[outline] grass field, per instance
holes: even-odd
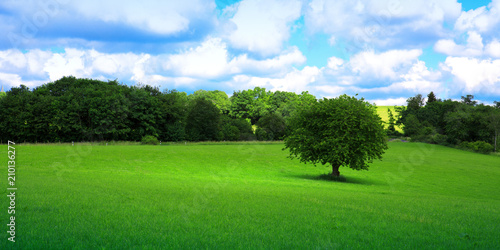
[[[416,143],[392,142],[382,161],[373,162],[369,171],[357,171],[341,168],[341,174],[345,176],[346,182],[323,181],[319,176],[330,171],[328,167],[307,165],[287,158],[282,144],[235,143],[230,145],[208,145],[188,144],[153,146],[127,145],[119,146],[21,145],[16,147],[17,188],[16,211],[16,243],[7,242],[8,217],[7,172],[5,167],[1,179],[0,222],[4,225],[0,249],[90,249],[293,249],[382,248],[405,249],[494,249],[500,246],[500,157],[477,154],[439,146]],[[0,155],[6,156],[7,145],[0,145]]]

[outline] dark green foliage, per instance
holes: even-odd
[[[459,147],[466,150],[469,150],[480,153],[487,154],[493,151],[493,149],[494,149],[492,145],[486,142],[482,141],[478,141],[474,142],[463,142],[459,144]]]
[[[265,88],[256,87],[252,90],[246,90],[235,92],[231,98],[231,105],[229,115],[235,118],[239,118],[250,119],[252,124],[254,124],[264,115],[269,112],[271,108],[270,101],[273,93],[265,90]]]
[[[399,137],[403,135],[398,131],[395,129],[396,121],[392,112],[391,109],[388,109],[388,126],[386,130],[387,135],[390,137]]]
[[[368,164],[375,159],[381,159],[382,155],[387,148],[387,138],[381,118],[377,115],[375,107],[361,99],[345,95],[332,99],[323,99],[308,107],[304,107],[291,118],[289,124],[291,133],[285,137],[285,147],[290,150],[290,156],[299,158],[303,162],[327,164],[332,164],[332,175],[339,175],[338,168],[344,166],[357,170],[368,169]]]
[[[424,106],[424,100],[421,94],[417,94],[415,97],[411,97],[407,99],[407,108],[410,112],[416,110],[417,110]]]
[[[219,126],[221,134],[219,139],[222,140],[232,141],[245,140],[252,140],[253,136],[252,126],[249,121],[241,118],[232,118],[225,115],[221,117]]]
[[[477,104],[477,101],[473,101],[474,97],[474,95],[468,95],[464,96],[461,96],[462,102],[463,104],[473,106]]]
[[[428,95],[427,98],[428,96],[427,100],[427,104],[429,104],[437,101],[435,94],[431,91]]]
[[[473,100],[474,96],[470,95],[462,96],[462,101],[460,102],[449,100],[436,100],[428,103],[424,106],[417,105],[419,99],[419,95],[407,100],[408,107],[399,107],[396,109],[398,113],[398,119],[396,123],[404,124],[405,136],[412,136],[411,141],[416,141],[440,144],[443,145],[458,145],[463,142],[480,141],[496,145],[500,123],[500,117],[495,119],[495,107],[479,104]]]
[[[412,136],[417,135],[421,133],[422,126],[416,115],[412,114],[410,114],[405,118],[404,122],[404,126],[403,128],[405,136]]]
[[[171,91],[166,91],[158,97],[159,99],[160,110],[162,118],[157,122],[159,128],[159,135],[163,140],[168,141],[181,141],[186,139],[185,130],[185,124],[188,111],[188,98],[186,92],[179,92],[175,90],[169,90]]]
[[[150,135],[145,135],[147,136],[142,137],[141,142],[142,145],[158,145],[159,143],[158,139],[154,136]]]
[[[151,92],[151,89],[145,88],[131,87],[128,96],[128,100],[130,101],[129,124],[130,132],[129,136],[131,140],[138,141],[145,135],[151,135],[158,136],[157,129],[158,127],[156,122],[160,120],[161,112],[158,98],[157,97],[159,91]]]
[[[173,90],[161,92],[158,87],[143,85],[129,87],[114,81],[107,82],[89,79],[80,79],[73,77],[64,77],[54,82],[45,84],[32,90],[24,86],[14,87],[0,99],[0,139],[33,142],[108,141],[140,141],[144,135],[153,135],[165,141],[200,140],[255,140],[251,123],[255,123],[268,113],[278,112],[287,118],[295,109],[295,105],[301,105],[316,98],[306,92],[300,95],[287,92],[279,92],[273,100],[274,93],[258,87],[238,92],[230,100],[224,92],[199,90],[190,95]],[[205,122],[189,120],[188,118],[194,118],[196,113],[193,109],[198,99],[203,99],[213,104],[219,115],[230,116],[228,123],[218,123],[209,119]],[[188,137],[187,128],[190,133]]]
[[[265,88],[256,87],[252,90],[246,90],[234,92],[233,96],[230,98],[231,102],[230,113],[229,111],[230,117],[250,119],[252,124],[256,124],[261,118],[267,114],[272,113],[280,114],[285,120],[293,114],[297,107],[307,105],[316,102],[316,98],[307,92],[303,92],[299,95],[289,92],[278,91],[274,93],[266,90]]]
[[[257,124],[258,128],[256,130],[256,136],[258,140],[281,140],[285,134],[286,128],[285,120],[281,115],[274,113],[269,113],[264,116],[259,120]]]
[[[193,104],[187,117],[186,126],[186,134],[188,139],[192,141],[197,141],[216,140],[220,139],[219,136],[219,132],[218,128],[220,116],[220,112],[218,108],[210,101],[205,99],[196,99]]]
[[[492,110],[488,119],[490,123],[489,126],[494,132],[494,140],[493,138],[494,151],[497,152],[497,144],[498,138],[500,134],[500,109],[494,109],[496,110]]]
[[[220,112],[224,114],[228,114],[231,104],[231,100],[230,102],[229,98],[225,92],[217,90],[211,91],[201,90],[197,90],[191,95],[189,95],[189,100],[199,99],[199,98],[208,100],[212,102],[220,111]]]
[[[42,85],[31,91],[24,86],[17,88],[12,88],[0,103],[0,138],[5,139],[33,142],[56,142],[116,140],[132,140],[137,141],[147,134],[157,135],[160,128],[156,122],[162,120],[158,98],[161,94],[158,89],[149,86],[137,87],[130,87],[120,84],[116,81],[105,82],[91,79],[78,79],[74,77],[64,77],[54,82]],[[9,114],[19,114],[17,117]]]
[[[388,111],[388,117],[389,119],[388,124],[388,128],[387,128],[390,132],[394,132],[396,131],[395,128],[395,119],[391,110],[389,108]]]
[[[169,124],[165,125],[165,129],[163,133],[163,137],[165,141],[176,141],[174,142],[185,140],[186,136],[185,127],[182,122],[179,121],[172,124]]]
[[[103,81],[70,77],[64,77],[56,81],[31,89],[25,86],[13,87],[0,98],[0,141],[12,140],[25,142],[118,141],[139,141],[146,135],[152,135],[164,141],[203,140],[255,140],[257,136],[261,140],[280,140],[287,132],[285,124],[303,108],[313,105],[317,102],[315,97],[307,92],[299,94],[281,91],[272,92],[258,87],[249,90],[237,91],[230,99],[224,92],[199,90],[190,95],[174,90],[161,92],[159,88],[147,85],[127,86],[114,81]],[[471,95],[464,96],[461,102],[436,99],[433,91],[427,95],[426,106],[421,94],[407,99],[407,106],[395,107],[396,114],[389,114],[387,134],[392,137],[401,136],[395,129],[395,125],[402,126],[406,135],[411,136],[413,141],[418,141],[450,145],[456,145],[464,141],[483,141],[494,145],[495,151],[500,130],[498,110],[500,106],[498,101],[494,107],[476,103]],[[210,118],[205,122],[189,120],[197,115],[202,116],[203,111],[197,112],[192,109],[200,98],[212,104],[210,110],[218,113],[215,117],[220,116],[229,118],[217,122]],[[257,125],[256,135],[252,131],[252,123]],[[202,127],[208,128],[205,132],[201,134]],[[208,107],[201,105],[202,111]]]

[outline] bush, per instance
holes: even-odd
[[[238,127],[228,124],[226,124],[222,129],[222,139],[225,140],[232,141],[236,141],[240,139],[240,131],[238,128]]]
[[[286,124],[284,119],[281,115],[274,113],[269,113],[262,117],[256,124],[258,128],[256,129],[255,133],[258,140],[280,140],[284,137],[286,129]]]
[[[264,141],[269,140],[269,136],[266,130],[259,127],[258,127],[255,132],[255,133],[257,140],[262,141]]]
[[[158,145],[159,143],[158,139],[155,136],[149,135],[142,137],[141,142],[142,145]]]
[[[459,147],[463,149],[481,153],[486,154],[487,154],[493,151],[493,149],[494,149],[492,145],[486,142],[482,141],[478,141],[474,142],[464,142],[460,143]]]
[[[431,136],[430,139],[431,143],[434,144],[442,145],[447,146],[449,145],[448,140],[448,136],[437,133],[437,134]]]
[[[403,134],[401,132],[394,130],[395,131],[387,129],[385,130],[388,137],[393,138],[397,138],[403,136]]]

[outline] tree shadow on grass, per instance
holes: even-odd
[[[341,183],[359,184],[364,185],[376,185],[377,183],[370,180],[354,177],[350,176],[346,176],[340,175],[339,177],[335,177],[330,174],[323,174],[319,175],[292,175],[291,177],[302,179],[314,180],[321,181],[325,181]]]

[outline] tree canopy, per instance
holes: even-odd
[[[290,134],[284,138],[285,148],[289,149],[291,158],[297,157],[303,162],[331,164],[332,168],[332,175],[339,176],[339,167],[344,166],[357,170],[368,169],[368,164],[375,159],[381,159],[382,155],[387,148],[387,139],[382,120],[377,114],[374,106],[359,98],[343,95],[332,99],[323,99],[311,105],[302,107],[291,119],[289,123]]]
[[[497,151],[498,132],[499,132],[497,116],[499,108],[498,102],[494,102],[495,106],[480,104],[475,100],[473,95],[462,96],[461,101],[445,100],[437,99],[433,101],[429,101],[434,94],[431,92],[428,96],[429,98],[425,106],[415,104],[422,98],[420,94],[414,97],[408,98],[406,107],[402,106],[396,108],[398,115],[398,124],[402,124],[405,136],[411,137],[411,141],[417,141],[444,145],[449,146],[471,145],[476,142],[487,144],[493,144],[492,149]]]
[[[293,118],[301,115],[307,107],[318,105],[316,97],[307,92],[297,93],[282,91],[270,91],[260,87],[234,92],[230,99],[225,92],[214,90],[199,90],[189,94],[174,89],[161,91],[158,87],[143,84],[128,86],[116,81],[104,81],[71,77],[64,77],[56,81],[44,84],[32,89],[25,86],[13,87],[7,92],[0,92],[0,143],[9,140],[24,142],[119,141],[139,141],[146,136],[153,136],[162,141],[209,140],[281,140],[289,134]],[[394,120],[390,113],[387,134],[392,137],[400,136],[399,132],[394,130],[393,124],[403,127],[404,135],[415,141],[440,144],[450,146],[491,144],[496,151],[499,134],[498,115],[500,108],[500,102],[496,101],[491,106],[476,102],[473,95],[464,95],[461,101],[445,100],[438,99],[432,91],[427,96],[427,103],[421,94],[408,98],[406,106],[395,107]]]

